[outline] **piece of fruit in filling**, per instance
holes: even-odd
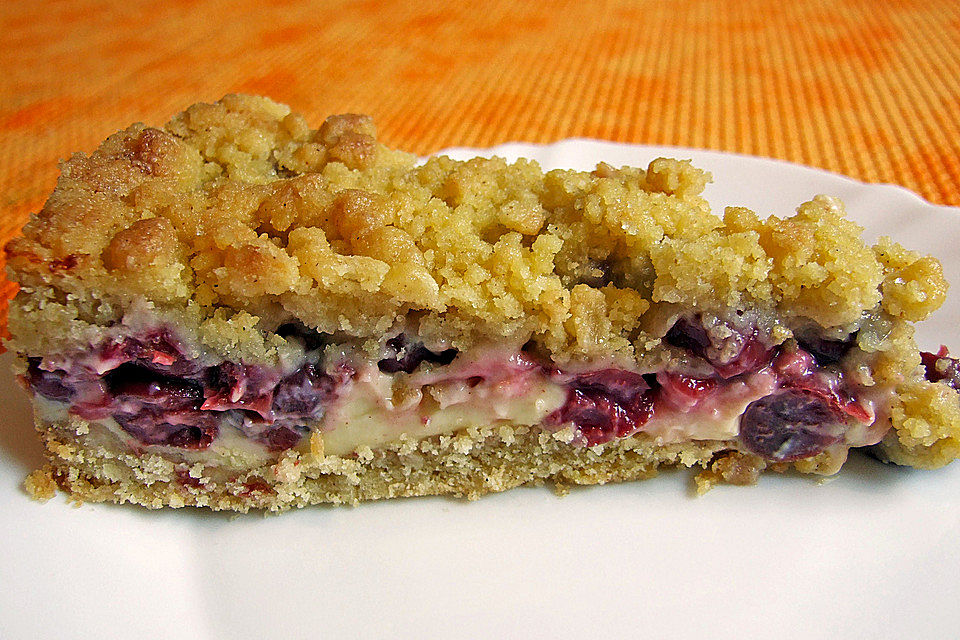
[[[653,391],[642,375],[633,372],[614,369],[608,369],[576,376],[568,384],[567,400],[561,407],[547,417],[547,425],[573,424],[586,445],[591,446],[617,438],[629,436],[641,429],[653,414]]]
[[[547,424],[573,423],[583,443],[592,446],[641,431],[651,421],[667,415],[684,414],[690,423],[711,418],[724,402],[749,402],[737,420],[739,448],[772,462],[791,462],[816,455],[833,445],[843,443],[848,426],[856,423],[870,424],[875,416],[858,403],[847,389],[842,368],[836,365],[852,349],[855,333],[843,339],[826,339],[809,332],[803,339],[776,346],[766,345],[755,325],[745,320],[708,330],[697,315],[680,318],[665,336],[665,342],[693,356],[692,375],[669,371],[643,375],[613,368],[575,376],[569,382],[566,404],[548,417]],[[758,395],[743,400],[750,391]]]
[[[921,359],[925,372],[926,379],[932,382],[943,382],[954,389],[960,391],[960,360],[950,357],[946,346],[941,345],[940,349],[936,354],[929,352],[921,352]]]
[[[809,390],[789,388],[753,401],[741,416],[739,441],[746,450],[768,460],[778,462],[790,462],[810,457],[843,440],[844,420],[821,394]]]
[[[50,400],[68,403],[70,412],[88,420],[114,419],[121,429],[141,444],[170,446],[188,449],[205,449],[216,440],[224,424],[234,427],[249,439],[258,442],[273,452],[295,447],[309,430],[307,425],[320,419],[325,407],[337,396],[337,388],[348,381],[351,372],[341,371],[335,377],[326,374],[318,364],[309,361],[285,376],[275,368],[226,362],[206,367],[187,356],[168,330],[155,330],[136,337],[109,340],[83,356],[48,362],[38,358],[28,358],[24,382],[33,392]]]

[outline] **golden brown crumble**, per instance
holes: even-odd
[[[160,130],[137,124],[109,138],[90,156],[77,154],[65,163],[55,193],[7,249],[12,275],[28,289],[51,285],[61,291],[123,307],[136,297],[163,306],[194,309],[199,321],[219,317],[218,322],[267,329],[293,317],[324,332],[379,338],[397,319],[418,311],[423,332],[450,339],[460,348],[485,337],[534,338],[558,360],[616,354],[634,358],[636,344],[650,342],[640,329],[640,318],[652,306],[672,303],[686,307],[757,307],[774,309],[781,318],[801,316],[828,328],[853,322],[880,303],[893,318],[921,319],[941,303],[946,286],[938,263],[885,240],[873,250],[859,239],[860,228],[844,218],[840,202],[824,197],[802,205],[794,217],[762,219],[746,209],[730,208],[721,218],[711,214],[700,193],[709,176],[683,161],[657,159],[645,170],[600,165],[593,173],[557,170],[544,173],[535,162],[477,158],[463,163],[439,156],[417,166],[416,157],[380,146],[368,116],[334,116],[312,131],[301,116],[265,98],[231,95],[216,103],[193,105]]]
[[[57,491],[57,486],[55,478],[53,476],[53,467],[49,465],[45,466],[30,473],[24,481],[24,488],[33,499],[41,502],[45,502],[55,496]]]
[[[729,451],[720,453],[711,461],[694,477],[697,493],[702,495],[718,484],[725,483],[737,485],[750,485],[756,483],[760,474],[768,465],[762,459],[756,456],[735,451]]]

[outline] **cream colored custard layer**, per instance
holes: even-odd
[[[515,349],[490,347],[462,354],[452,363],[429,372],[395,376],[381,373],[374,364],[360,365],[351,385],[328,410],[321,424],[325,453],[345,456],[360,447],[377,448],[406,436],[416,440],[454,432],[472,426],[504,424],[539,425],[564,404],[568,393],[567,386],[545,375],[542,369]],[[741,415],[749,404],[777,390],[778,376],[769,368],[723,383],[721,387],[697,401],[658,402],[653,417],[638,430],[653,437],[661,444],[700,440],[729,440],[738,437]],[[891,389],[864,389],[861,405],[870,421],[865,424],[855,423],[845,427],[845,441],[850,446],[866,446],[878,443],[886,430],[884,417]],[[549,427],[560,430],[569,424]]]
[[[462,354],[451,364],[428,372],[396,377],[381,373],[373,364],[361,366],[348,391],[329,408],[322,422],[324,449],[328,454],[345,455],[361,447],[376,448],[405,436],[415,439],[450,433],[472,426],[504,424],[540,425],[550,414],[564,406],[569,388],[544,374],[542,369],[515,349],[490,347]],[[775,377],[756,374],[745,381],[735,383],[696,406],[661,408],[641,430],[665,443],[692,440],[723,440],[735,437],[739,430],[739,416],[750,402],[771,392],[775,387]]]
[[[349,455],[363,446],[375,449],[406,436],[415,440],[451,433],[473,426],[508,425],[540,425],[566,402],[568,387],[550,376],[518,350],[509,348],[480,348],[461,355],[449,365],[406,374],[382,374],[374,362],[354,360],[355,374],[313,429],[321,434],[326,455]],[[721,387],[697,401],[658,402],[652,418],[639,429],[662,444],[698,440],[732,440],[739,435],[739,417],[750,403],[778,389],[777,375],[769,368],[724,383]],[[97,421],[131,450],[163,451],[186,460],[197,461],[214,457],[239,464],[265,460],[273,455],[224,420],[221,424],[220,433],[208,449],[196,451],[165,446],[140,444],[110,418]],[[847,446],[865,446],[878,443],[886,430],[886,408],[890,389],[863,389],[860,403],[871,420],[848,425],[844,434]],[[37,409],[46,420],[69,420],[68,405],[36,396]],[[549,429],[560,430],[573,425],[550,425]],[[300,448],[309,446],[305,438]]]
[[[381,373],[375,365],[362,365],[345,395],[328,408],[321,424],[325,453],[342,456],[364,446],[375,448],[400,439],[403,434],[415,439],[454,432],[472,426],[483,426],[497,423],[527,425],[537,425],[564,404],[567,392],[564,387],[548,380],[540,371],[517,358],[498,358],[490,351],[466,365],[455,362],[443,368],[442,376],[428,373],[396,376]]]
[[[161,445],[145,445],[123,430],[117,422],[111,418],[88,421],[69,413],[69,404],[34,395],[33,404],[40,424],[56,424],[66,427],[78,436],[83,436],[90,445],[102,447],[107,451],[116,452],[119,445],[121,455],[137,455],[141,452],[157,453],[175,461],[182,461],[190,464],[215,462],[220,466],[229,469],[242,469],[260,466],[277,457],[260,444],[246,437],[242,432],[223,421],[218,437],[205,449],[197,450]],[[122,472],[118,466],[115,476],[111,477],[111,465],[106,463],[103,470],[108,479],[121,479]]]

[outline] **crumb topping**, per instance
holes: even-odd
[[[558,361],[617,353],[632,358],[652,343],[641,322],[651,309],[663,306],[765,308],[784,318],[798,317],[828,328],[852,323],[879,306],[893,318],[920,320],[942,303],[946,286],[937,260],[910,252],[885,239],[875,248],[866,247],[836,199],[820,197],[802,205],[794,217],[762,219],[747,209],[731,208],[718,218],[699,194],[710,177],[684,161],[656,159],[645,170],[599,165],[594,172],[544,171],[534,162],[479,158],[462,162],[436,156],[419,165],[415,157],[378,144],[370,117],[334,115],[313,131],[302,116],[265,98],[231,95],[216,103],[194,105],[159,129],[137,124],[108,138],[92,155],[77,154],[64,163],[56,191],[7,249],[11,275],[30,291],[53,287],[46,314],[91,319],[141,299],[158,308],[186,309],[207,329],[201,332],[207,345],[226,351],[293,318],[322,332],[377,339],[403,318],[417,316],[422,337],[442,337],[460,349],[487,339],[535,340]],[[56,298],[92,292],[98,298],[80,309]]]

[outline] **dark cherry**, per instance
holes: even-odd
[[[759,339],[755,327],[748,332],[730,326],[732,336],[714,341],[704,327],[699,315],[689,317],[680,317],[664,338],[667,343],[686,350],[703,359],[713,366],[719,376],[726,379],[745,373],[756,371],[767,365],[773,356],[774,350],[763,344]],[[721,359],[719,354],[735,350],[736,354],[727,359]]]
[[[61,401],[68,401],[73,398],[76,392],[74,388],[68,385],[65,380],[67,373],[61,370],[47,371],[40,368],[41,358],[32,357],[28,359],[28,367],[26,375],[26,379],[29,386],[34,392],[50,399]]]
[[[565,404],[547,418],[552,424],[574,423],[587,445],[591,446],[617,438],[631,435],[646,423],[653,413],[653,403],[654,393],[643,376],[628,371],[607,369],[578,376],[568,384],[569,390]]]
[[[167,443],[171,446],[192,449],[202,449],[208,447],[212,442],[216,434],[216,427],[212,428],[212,432],[198,426],[190,426],[179,428],[169,436]],[[176,425],[170,425],[176,428]]]
[[[203,399],[203,388],[197,383],[186,379],[162,375],[134,364],[124,364],[106,375],[109,391],[122,402],[132,400],[166,410],[177,410],[189,408],[198,408]]]
[[[827,339],[810,332],[797,334],[797,341],[799,345],[811,354],[819,366],[826,366],[837,363],[845,357],[855,343],[857,332],[852,333],[844,340]]]
[[[802,389],[787,389],[754,401],[747,408],[740,420],[740,442],[750,451],[770,461],[779,462],[795,461],[818,454],[827,447],[840,441],[840,437],[830,432],[829,428],[843,422],[829,402],[820,394]]]
[[[299,423],[300,416],[296,414],[288,414],[280,416],[277,420],[265,420],[259,413],[245,410],[230,410],[223,414],[224,420],[242,432],[246,438],[261,443],[269,450],[275,452],[286,450],[297,445],[305,435],[309,432],[309,428]]]
[[[439,352],[435,352],[428,349],[420,342],[412,342],[402,333],[386,341],[386,346],[394,352],[394,356],[381,359],[378,363],[378,368],[385,373],[395,373],[400,372],[411,373],[425,361],[441,365],[450,364],[458,354],[457,349],[447,349]]]
[[[647,382],[642,375],[629,371],[614,369],[605,369],[577,376],[569,385],[574,389],[594,393],[601,393],[611,397],[621,404],[626,404],[650,388]]]
[[[666,335],[665,339],[668,344],[690,351],[701,358],[711,343],[709,336],[698,318],[680,317]]]
[[[755,337],[750,337],[746,341],[738,355],[728,362],[724,363],[712,362],[718,374],[725,379],[746,373],[758,371],[767,365],[772,359],[775,350],[767,347]]]
[[[333,398],[336,385],[334,379],[326,374],[315,364],[308,363],[289,376],[282,380],[275,390],[273,401],[273,409],[279,413],[299,414],[305,417],[316,415],[329,400]]]
[[[656,375],[659,387],[657,399],[662,401],[674,407],[681,408],[693,406],[704,397],[708,395],[716,389],[718,382],[715,378],[704,379],[666,372],[662,372]]]
[[[275,452],[283,451],[291,448],[297,445],[303,437],[304,432],[287,426],[280,426],[266,431],[259,439],[270,451]]]
[[[296,337],[303,341],[305,351],[313,351],[321,348],[327,344],[326,336],[315,330],[295,322],[284,324],[277,328],[276,333],[282,337]]]
[[[591,446],[617,438],[631,435],[648,421],[653,412],[653,402],[644,393],[628,405],[619,404],[613,398],[602,393],[577,390],[570,390],[565,405],[552,414],[549,419],[556,424],[571,422],[576,425],[587,445]]]
[[[571,422],[575,424],[589,445],[600,443],[611,439],[619,434],[624,435],[636,426],[625,408],[618,404],[614,400],[599,393],[591,393],[573,390],[569,396],[566,404],[562,410],[562,422]]]
[[[137,338],[128,337],[118,341],[105,344],[101,348],[103,358],[121,363],[132,362],[148,369],[169,375],[186,376],[195,376],[204,370],[197,362],[186,357],[181,344],[168,329],[164,328],[151,331]]]
[[[921,360],[925,370],[925,375],[926,379],[932,382],[943,382],[947,384],[955,390],[960,390],[960,360],[955,358],[949,357],[947,348],[942,345],[938,353],[921,352]]]
[[[177,414],[177,423],[163,422],[164,414],[142,411],[136,415],[124,414],[116,414],[114,418],[124,431],[138,439],[141,443],[149,445],[162,445],[193,449],[206,449],[218,435],[217,420],[212,416],[197,412],[186,414],[182,412]]]
[[[218,411],[236,408],[240,408],[258,412],[265,418],[269,418],[272,404],[274,390],[279,381],[279,375],[272,370],[264,367],[230,362],[224,362],[217,366],[207,369],[205,376],[204,394],[205,398],[203,409]]]

